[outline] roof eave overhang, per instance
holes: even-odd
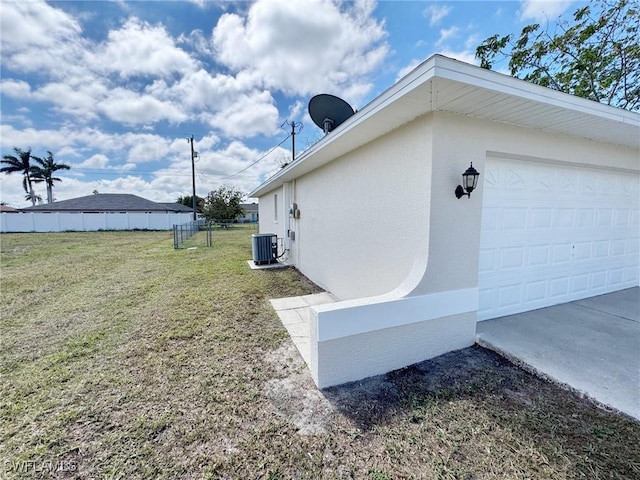
[[[258,197],[335,159],[423,115],[436,111],[442,111],[536,129],[543,131],[574,136],[635,149],[640,147],[640,118],[639,114],[570,95],[435,54],[302,154],[293,162],[278,172],[250,193],[248,197]]]

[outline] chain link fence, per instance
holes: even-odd
[[[210,247],[213,245],[212,236],[212,223],[205,220],[197,220],[182,224],[173,226],[174,249],[196,248],[200,246]]]

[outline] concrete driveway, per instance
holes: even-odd
[[[518,363],[522,364],[555,381],[566,384],[599,402],[640,420],[640,288],[636,287],[608,294],[528,312],[485,321],[477,323],[477,340],[479,344],[493,350]]]

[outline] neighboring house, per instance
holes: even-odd
[[[260,232],[277,234],[283,241],[289,263],[340,300],[334,303],[311,308],[311,373],[318,386],[324,387],[379,374],[474,344],[477,321],[544,307],[639,285],[640,115],[563,93],[438,55],[431,57],[248,195],[259,198]],[[454,191],[471,162],[480,173],[478,188],[468,197],[456,198]]]
[[[19,215],[1,215],[0,232],[46,232],[69,231],[126,230],[169,230],[176,224],[182,224],[191,221],[192,208],[175,203],[158,203],[130,194],[95,194],[87,196],[19,209]]]
[[[115,213],[137,213],[141,212],[156,213],[169,213],[192,212],[192,208],[176,203],[157,203],[132,194],[93,194],[86,196],[55,202],[48,204],[43,204],[21,209],[24,212],[50,212]]]
[[[5,205],[0,205],[0,213],[18,213],[19,211],[18,209]]]
[[[259,217],[259,213],[258,204],[254,202],[249,204],[241,204],[241,206],[245,212],[244,216],[241,217],[237,220],[242,223],[254,223],[258,222]]]

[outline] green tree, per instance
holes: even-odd
[[[14,147],[15,156],[11,155],[4,155],[0,163],[4,164],[4,166],[0,168],[0,172],[10,174],[20,172],[23,176],[23,187],[27,195],[27,199],[31,201],[34,207],[36,203],[36,195],[33,189],[31,174],[31,148],[24,151],[16,147]]]
[[[244,196],[242,192],[233,187],[222,186],[217,189],[210,192],[204,200],[203,205],[202,212],[205,217],[210,220],[219,222],[230,223],[236,220],[245,213],[240,204]]]
[[[38,204],[42,204],[42,197],[38,194],[33,193],[35,194],[31,195],[33,194],[29,194],[25,195],[25,200],[30,201],[35,205],[36,201]]]
[[[540,85],[628,110],[640,110],[640,45],[637,38],[640,27],[640,10],[638,0],[598,0],[576,10],[570,21],[560,19],[554,30],[544,29],[538,24],[531,24],[523,28],[517,41],[512,34],[504,36],[494,35],[484,40],[476,49],[476,56],[481,62],[483,68],[491,69],[495,64],[508,59],[511,75]]]
[[[186,195],[184,196],[179,196],[176,203],[187,206],[193,208],[193,195]],[[196,210],[202,214],[202,206],[204,199],[196,194]]]
[[[59,170],[68,170],[72,167],[63,163],[56,163],[51,152],[49,150],[45,159],[40,158],[32,155],[32,159],[39,165],[32,166],[30,170],[32,179],[35,182],[43,182],[46,184],[47,192],[47,203],[53,203],[53,195],[52,190],[55,182],[63,181],[59,178],[52,175]]]

